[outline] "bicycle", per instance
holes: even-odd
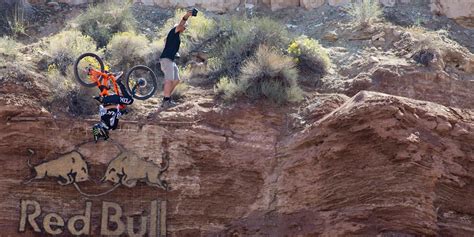
[[[109,96],[109,90],[113,90],[116,95],[121,95],[117,82],[123,76],[123,72],[110,72],[106,70],[103,60],[97,55],[93,53],[84,53],[77,58],[74,65],[74,71],[75,79],[82,85],[86,87],[99,87],[100,91],[100,96]],[[142,65],[138,65],[131,68],[127,73],[125,77],[125,86],[130,93],[135,85],[138,85],[136,89],[132,95],[135,99],[142,100],[148,99],[156,93],[158,86],[158,81],[156,75],[149,67]]]

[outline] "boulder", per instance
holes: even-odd
[[[312,9],[317,8],[321,6],[325,3],[325,0],[300,0],[300,6],[304,8],[309,10]]]
[[[460,24],[466,27],[474,28],[474,1],[470,0],[431,0],[431,9],[434,13],[444,15],[455,20]]]
[[[328,0],[328,4],[332,6],[338,6],[347,5],[351,3],[351,0]]]

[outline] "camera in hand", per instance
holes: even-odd
[[[192,16],[197,16],[198,12],[199,11],[195,8],[193,8],[192,11]]]

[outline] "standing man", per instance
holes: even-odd
[[[189,17],[197,14],[197,10],[194,9],[187,12],[181,19],[180,23],[170,30],[167,36],[165,46],[160,58],[161,69],[164,74],[164,94],[163,100],[161,105],[161,109],[164,110],[171,107],[176,105],[170,98],[173,91],[180,81],[180,79],[177,65],[174,61],[177,54],[179,50],[181,41],[180,38],[180,33],[184,32],[187,26],[187,21]]]

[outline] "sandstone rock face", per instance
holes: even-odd
[[[300,0],[271,0],[270,3],[271,4],[270,6],[272,10],[277,10],[292,7],[299,7],[300,5]]]
[[[351,3],[351,0],[329,0],[327,1],[329,5],[333,6],[337,6],[346,5]]]
[[[459,23],[468,27],[474,28],[474,2],[470,0],[432,0],[431,4],[431,8],[433,12],[445,15],[450,18],[455,19]]]
[[[468,27],[474,27],[474,2],[470,0],[457,0],[453,1],[443,0],[431,0],[431,4],[430,4],[432,11],[441,15],[445,15],[450,18],[454,19],[459,23]],[[164,8],[175,7],[185,8],[197,6],[210,11],[215,11],[222,12],[231,11],[244,4],[244,2],[240,0],[208,0],[134,0],[134,2],[149,5],[157,5]],[[312,9],[320,7],[326,3],[332,6],[341,6],[349,4],[354,1],[348,0],[267,0],[260,1],[252,2],[250,4],[257,5],[261,4],[275,10],[293,7],[302,7],[306,9]],[[411,0],[380,0],[380,2],[383,6],[394,7],[398,3],[410,4]],[[88,3],[88,0],[58,0],[58,2],[71,4],[74,5]],[[31,3],[36,4],[42,4],[46,1],[38,0],[32,0]]]
[[[474,195],[472,188],[472,164],[474,148],[472,144],[474,127],[472,113],[465,113],[460,110],[450,110],[440,105],[377,93],[361,92],[336,110],[313,124],[301,133],[296,135],[287,143],[280,142],[275,172],[266,178],[263,189],[270,189],[269,196],[260,202],[260,210],[253,212],[242,220],[236,220],[228,232],[247,235],[267,234],[271,236],[299,235],[308,236],[459,236],[472,235],[473,204],[462,205],[466,197]],[[276,211],[269,213],[268,208]]]
[[[221,109],[201,103],[189,103],[195,116],[191,123],[185,123],[184,112],[166,114],[156,121],[121,121],[121,129],[111,132],[112,140],[91,143],[90,127],[96,120],[65,117],[54,117],[41,107],[39,101],[48,95],[48,89],[37,83],[36,77],[26,72],[20,76],[11,81],[11,73],[0,73],[1,92],[0,105],[0,159],[3,167],[0,177],[0,227],[4,236],[33,236],[60,229],[62,236],[70,236],[69,228],[50,218],[69,218],[79,215],[90,216],[90,235],[96,236],[116,230],[116,236],[125,231],[139,232],[140,215],[143,224],[164,217],[167,236],[412,236],[473,236],[474,214],[474,175],[474,115],[472,111],[446,107],[438,104],[372,92],[361,92],[350,98],[340,95],[321,95],[310,101],[294,116],[300,126],[289,126],[288,109],[263,106],[237,105],[230,109]],[[75,150],[87,164],[88,180],[65,185],[57,183],[78,178],[75,168],[61,178],[45,176],[25,183],[32,177],[40,177],[33,167],[53,161]],[[168,191],[151,185],[148,174],[123,173],[129,166],[112,171],[111,167],[120,167],[110,161],[128,151],[148,162],[144,164],[159,168],[168,160],[169,168],[159,177],[170,185]],[[21,232],[22,216],[35,216],[34,202],[41,206],[36,222],[41,233],[35,233],[35,228],[28,223]],[[134,220],[133,224],[120,227],[113,223],[113,213],[122,208],[120,221]],[[112,182],[101,182],[102,176],[113,181],[114,171],[123,183],[115,189]],[[157,210],[155,200],[166,201],[166,206]],[[31,203],[21,215],[21,203]],[[152,234],[149,223],[142,233]]]
[[[300,2],[300,6],[305,8],[306,9],[312,9],[317,8],[321,6],[325,3],[325,0],[301,0]]]

